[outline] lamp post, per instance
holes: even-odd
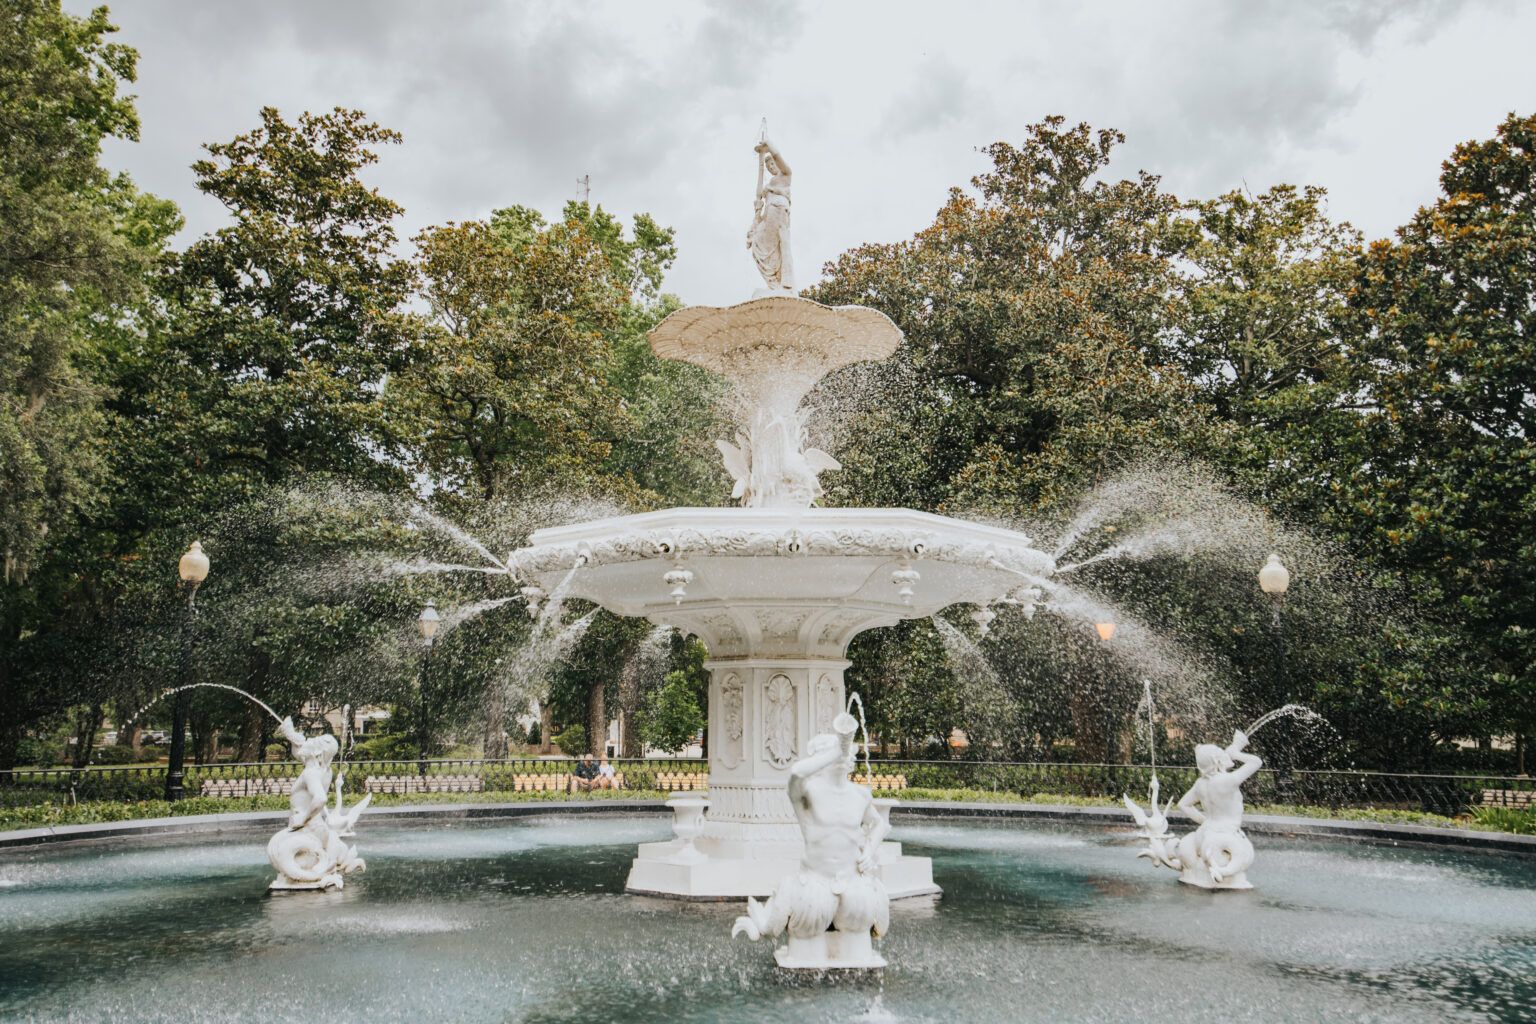
[[[198,588],[208,575],[210,562],[199,541],[194,541],[187,552],[179,558],[178,571],[180,579],[188,585],[187,605],[183,621],[180,658],[179,689],[174,703],[173,724],[165,792],[167,801],[176,802],[185,795],[184,776],[185,734],[189,710],[189,688],[193,680],[193,654],[196,626],[195,596]]]
[[[1273,697],[1276,708],[1283,707],[1286,702],[1284,643],[1283,639],[1282,602],[1290,580],[1290,572],[1281,564],[1278,554],[1272,553],[1258,573],[1260,588],[1270,597],[1272,604],[1271,630],[1273,646]],[[1289,788],[1289,722],[1283,721],[1278,724],[1281,730],[1277,744],[1275,762],[1277,787],[1283,795]]]
[[[424,641],[425,651],[420,682],[419,722],[418,727],[419,754],[418,763],[419,774],[424,779],[427,773],[426,766],[428,738],[427,718],[428,712],[427,688],[434,635],[440,623],[440,616],[433,601],[429,598],[418,618],[418,625]]]
[[[1108,669],[1106,665],[1101,675],[1105,720],[1105,741],[1106,745],[1104,758],[1107,768],[1107,775],[1110,791],[1116,788],[1115,774],[1112,764],[1114,737],[1114,719],[1110,688]],[[1096,623],[1095,628],[1107,655],[1109,642],[1115,631],[1116,624],[1111,621]]]

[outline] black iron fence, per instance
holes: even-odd
[[[708,763],[697,759],[609,759],[615,773],[611,783],[582,781],[576,774],[576,759],[445,759],[398,761],[351,761],[336,765],[348,801],[361,798],[365,794],[412,794],[537,793],[575,795],[603,787],[632,791],[663,791],[705,789]],[[164,766],[103,766],[80,769],[20,769],[0,772],[0,808],[67,802],[163,800],[168,769]],[[183,786],[188,797],[253,798],[288,795],[303,766],[298,762],[187,764]]]
[[[1536,779],[1526,776],[1411,774],[1340,770],[1302,770],[1279,773],[1265,768],[1244,787],[1249,805],[1304,805],[1340,810],[1348,808],[1394,809],[1457,816],[1480,807],[1536,808]],[[880,759],[870,765],[877,787],[898,796],[903,789],[978,790],[1046,802],[1053,798],[1118,798],[1125,793],[1145,804],[1152,773],[1147,765],[962,761],[908,761]],[[338,765],[349,802],[369,794],[543,794],[552,799],[585,795],[589,787],[573,779],[575,760],[526,758],[497,760],[442,759],[419,761],[352,761]],[[0,808],[72,802],[157,800],[164,797],[165,766],[103,766],[80,769],[22,769],[0,772]],[[185,783],[187,795],[239,799],[287,795],[303,766],[293,762],[187,765]],[[703,790],[707,785],[707,762],[696,759],[612,759],[617,789],[641,792]],[[1163,801],[1181,796],[1198,776],[1187,766],[1158,766],[1157,773]],[[862,763],[854,777],[863,778]]]

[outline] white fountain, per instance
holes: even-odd
[[[789,173],[782,156],[764,137],[757,151],[773,177],[759,191],[758,216],[748,240],[767,287],[754,299],[728,308],[692,307],[674,312],[648,335],[657,355],[695,363],[726,377],[735,387],[741,429],[734,442],[718,441],[742,507],[671,509],[537,531],[528,546],[508,556],[532,606],[549,594],[582,597],[616,613],[694,632],[710,649],[708,806],[698,827],[696,800],[677,810],[689,838],[641,845],[626,885],[630,891],[697,899],[764,897],[801,862],[805,847],[785,789],[792,764],[806,756],[811,736],[829,732],[846,704],[843,675],[849,641],[864,630],[928,616],[959,602],[985,605],[1040,584],[1054,572],[1054,560],[1017,532],[905,509],[820,509],[818,473],[840,467],[829,454],[806,448],[801,400],[822,377],[843,365],[890,356],[903,336],[879,311],[857,306],[830,307],[788,294]],[[936,892],[928,859],[902,856],[899,843],[885,842],[878,852],[879,876],[891,898]]]

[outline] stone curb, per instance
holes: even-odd
[[[1262,815],[1244,816],[1243,830],[1254,834],[1361,840],[1380,843],[1443,847],[1458,847],[1482,851],[1536,855],[1536,836],[1462,829],[1331,819]],[[1126,811],[1112,808],[1057,805],[925,801],[900,804],[892,809],[892,818],[1008,818],[1118,826],[1128,830],[1134,827]],[[1185,820],[1182,815],[1174,815],[1171,821]]]
[[[1358,840],[1391,844],[1461,848],[1490,852],[1536,855],[1536,836],[1423,826],[1295,817],[1254,815],[1244,819],[1244,830],[1257,834]],[[0,832],[0,850],[137,836],[167,836],[261,830],[271,828],[286,818],[287,811],[266,811],[137,820]],[[552,801],[473,804],[422,804],[365,809],[363,818],[377,821],[418,822],[512,818],[543,815],[615,812],[665,813],[668,809],[664,800]],[[1055,805],[927,801],[901,802],[891,809],[893,818],[997,818],[1131,828],[1127,813],[1113,808]]]
[[[272,810],[245,813],[198,815],[17,830],[0,832],[0,849],[26,847],[147,835],[167,836],[248,831],[273,828],[286,819],[288,811]],[[662,800],[604,800],[600,801],[536,801],[510,803],[405,805],[365,809],[363,820],[385,821],[422,821],[510,818],[544,814],[601,812],[606,811],[645,812],[665,812],[669,809]]]

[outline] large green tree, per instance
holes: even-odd
[[[1389,679],[1388,700],[1397,707],[1430,712],[1466,732],[1502,731],[1528,736],[1536,718],[1536,470],[1536,185],[1536,118],[1511,115],[1499,127],[1496,138],[1459,145],[1442,169],[1440,199],[1419,211],[1392,239],[1374,243],[1362,257],[1351,303],[1358,315],[1363,357],[1376,372],[1368,392],[1373,408],[1350,474],[1335,483],[1335,515],[1338,527],[1403,576],[1406,586],[1457,640],[1450,651],[1412,677]]]
[[[973,506],[1008,515],[1052,505],[1128,461],[1153,452],[1200,445],[1204,426],[1197,394],[1176,369],[1161,362],[1159,311],[1166,300],[1171,274],[1161,223],[1177,206],[1151,174],[1112,183],[1104,174],[1120,133],[1064,126],[1054,117],[1030,128],[1024,144],[990,146],[993,169],[973,180],[974,192],[954,190],[932,226],[907,243],[860,246],[828,266],[828,278],[814,293],[823,302],[868,304],[890,315],[906,336],[897,359],[911,385],[891,401],[872,404],[852,446],[839,453],[848,471],[829,481],[831,500],[842,503]]]

